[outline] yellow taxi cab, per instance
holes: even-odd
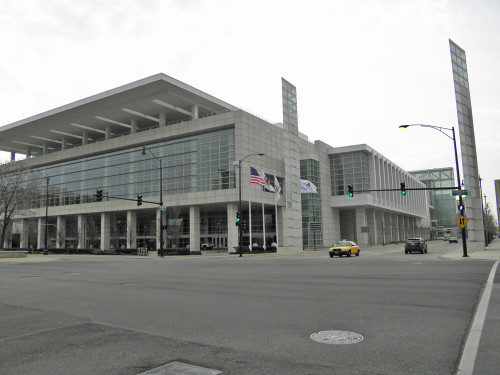
[[[342,255],[346,255],[349,257],[353,254],[354,254],[359,257],[360,252],[360,248],[355,242],[346,240],[341,240],[343,241],[336,242],[329,250],[329,254],[332,259],[334,257],[332,256],[337,256],[342,257]]]

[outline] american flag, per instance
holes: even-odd
[[[250,182],[253,183],[254,183],[260,186],[264,186],[265,184],[265,182],[260,173],[254,168],[250,166]]]

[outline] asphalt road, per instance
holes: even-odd
[[[455,374],[466,337],[482,290],[492,266],[493,261],[469,259],[465,262],[438,258],[442,254],[459,247],[455,244],[431,242],[428,254],[404,254],[402,246],[362,249],[359,257],[329,258],[325,251],[291,256],[262,255],[230,256],[198,256],[157,258],[92,256],[68,257],[52,262],[0,263],[0,374],[107,374],[133,375],[176,361],[218,370],[225,374],[344,374]],[[362,335],[364,339],[359,343],[344,345],[325,344],[311,340],[311,334],[330,330],[348,331]]]

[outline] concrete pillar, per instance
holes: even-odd
[[[137,211],[133,210],[135,211],[127,211],[127,248],[137,248]]]
[[[227,235],[228,253],[235,251],[234,247],[238,247],[238,228],[235,224],[236,213],[238,210],[238,203],[228,203],[226,208],[227,212],[227,224],[228,226],[227,231]],[[281,246],[282,242],[283,244],[282,237],[282,213],[281,215],[282,210],[278,207],[279,239],[278,245]]]
[[[137,120],[133,119],[131,121],[131,128],[130,133],[133,134],[137,132]]]
[[[28,219],[22,219],[19,224],[20,230],[20,249],[24,249],[28,248],[28,223]]]
[[[11,161],[15,161],[15,152],[11,152],[11,156],[10,159]]]
[[[199,206],[190,206],[190,212],[189,210],[190,218],[190,252],[200,252],[200,211]]]
[[[42,249],[44,248],[45,240],[45,217],[41,217],[39,218],[38,219],[38,225],[37,244],[37,249]]]
[[[159,116],[159,125],[160,127],[165,126],[166,126],[166,113],[160,113]]]
[[[57,216],[57,220],[56,241],[56,248],[60,249],[65,248],[66,230],[66,220],[64,216]]]
[[[86,247],[85,245],[86,239],[86,232],[85,217],[82,215],[78,215],[77,220],[78,243],[77,246],[78,249],[82,249]]]
[[[368,226],[367,223],[367,213],[365,209],[363,208],[357,208],[355,213],[356,229],[356,241],[359,246],[366,246],[368,245],[369,237],[369,233],[363,233],[360,227],[364,227]]]
[[[62,141],[61,149],[63,150],[67,149],[67,138],[63,138]]]
[[[110,125],[107,125],[105,128],[105,139],[107,140],[111,138],[111,129]]]
[[[48,145],[49,144],[45,143],[43,145],[43,155],[47,154],[48,152]]]
[[[27,158],[31,158],[32,154],[32,148],[30,147],[27,148],[27,152],[26,156]]]
[[[198,119],[199,117],[198,111],[199,107],[198,109],[198,103],[197,105],[196,103],[192,105],[191,110],[192,115],[192,119]]]
[[[156,210],[156,248],[159,252],[160,248],[160,240],[162,233],[163,235],[163,249],[167,248],[166,247],[166,234],[165,236],[166,231],[162,231],[160,225],[160,218],[162,214],[163,216],[163,225],[167,224],[166,223],[164,211]]]
[[[105,212],[101,213],[101,247],[100,247],[102,251],[107,250],[110,248],[110,217],[109,213],[103,213]]]
[[[84,131],[82,134],[82,145],[84,145],[88,144],[88,132]]]

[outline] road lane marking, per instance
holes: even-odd
[[[499,261],[496,261],[491,270],[486,285],[475,313],[474,319],[466,341],[464,347],[458,369],[457,375],[472,375],[479,346],[485,319],[491,295],[494,280]]]

